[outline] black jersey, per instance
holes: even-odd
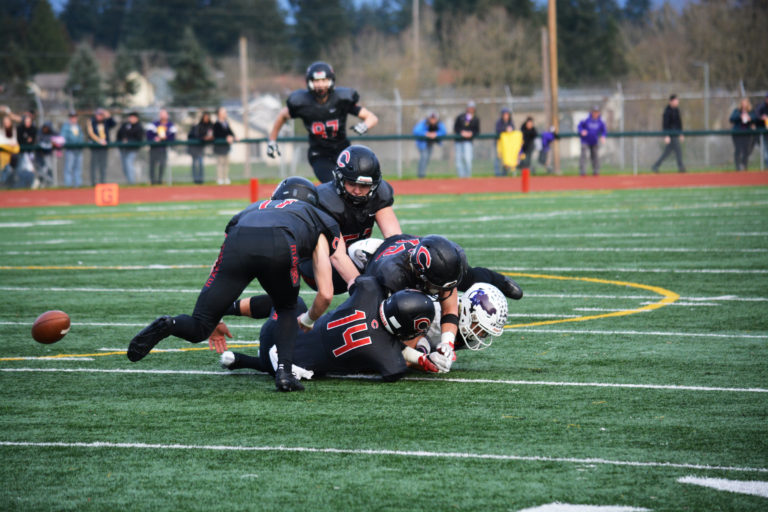
[[[393,188],[388,183],[382,180],[372,196],[366,203],[358,207],[351,205],[338,195],[334,182],[323,183],[317,187],[320,208],[331,216],[339,224],[342,235],[347,245],[356,241],[369,238],[372,232],[376,213],[383,208],[392,206],[394,202]]]
[[[322,211],[305,202],[293,199],[283,200],[265,200],[254,203],[231,219],[226,228],[227,234],[236,227],[275,228],[283,229],[291,235],[297,243],[298,258],[310,258],[315,248],[320,233],[326,237],[331,253],[335,250],[341,237],[339,225],[335,220]]]
[[[350,144],[346,134],[346,123],[348,114],[358,115],[362,107],[358,106],[359,95],[356,90],[344,87],[335,87],[330,93],[326,103],[319,103],[313,94],[305,89],[295,91],[286,99],[290,118],[301,118],[309,135],[310,149],[318,148],[338,153],[342,149]]]
[[[420,241],[421,237],[405,234],[390,236],[380,246],[370,259],[364,274],[374,276],[377,280],[390,294],[408,288],[422,289],[423,285],[410,263],[410,255]]]
[[[313,329],[309,333],[300,332],[297,338],[293,358],[293,364],[320,374],[328,373],[373,372],[379,373],[385,380],[395,380],[406,372],[406,364],[402,354],[403,344],[394,336],[384,329],[379,318],[379,305],[387,294],[373,277],[362,276],[357,279],[351,295],[347,300],[331,312],[324,315],[316,321]],[[269,320],[262,328],[260,354],[264,351],[268,351],[274,343],[272,335],[274,320]]]

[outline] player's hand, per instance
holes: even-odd
[[[453,343],[443,341],[437,346],[435,351],[445,357],[449,362],[448,367],[446,371],[450,370],[450,366],[455,359],[454,347]]]
[[[364,134],[368,131],[368,127],[365,122],[360,122],[353,126],[352,130],[359,135],[363,135]]]
[[[665,144],[670,144],[671,141],[671,137],[669,136],[665,136],[664,140]]]
[[[279,149],[278,145],[276,141],[269,141],[267,145],[267,156],[274,159],[277,156],[281,156],[281,153]]]
[[[447,356],[437,351],[435,351],[430,353],[427,357],[432,364],[436,367],[439,373],[446,373],[450,371],[452,364],[452,356],[453,352],[451,350],[451,355]]]
[[[420,368],[424,371],[428,373],[439,373],[440,371],[439,367],[435,365],[427,355],[421,355],[418,360],[418,364]]]
[[[297,318],[298,324],[300,329],[304,332],[310,332],[314,325],[314,320],[311,319],[308,312],[304,312]]]
[[[228,328],[223,322],[220,322],[214,330],[214,331],[209,338],[209,349],[213,351],[214,350],[220,354],[227,350],[227,346],[226,337],[231,338],[233,337]]]

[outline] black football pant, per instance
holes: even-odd
[[[341,148],[337,151],[319,150],[311,147],[308,149],[307,158],[318,180],[322,183],[333,181],[334,180],[333,171],[336,167],[336,160],[339,153],[345,148]]]
[[[300,282],[298,271],[298,249],[294,240],[289,233],[279,228],[260,228],[235,226],[230,231],[222,246],[219,256],[208,278],[199,295],[192,315],[180,315],[174,318],[171,334],[194,343],[208,339],[227,309],[253,280],[257,279],[271,299],[277,314],[275,333],[279,362],[288,367],[292,362],[293,349],[298,329],[296,309]]]

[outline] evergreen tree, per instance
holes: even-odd
[[[289,0],[295,21],[294,29],[300,67],[304,67],[317,59],[338,41],[350,33],[352,24],[350,13],[353,9],[349,0],[331,0],[324,2],[319,2],[311,0]]]
[[[68,0],[60,15],[60,18],[64,25],[71,39],[76,42],[79,42],[89,38],[93,38],[98,29],[102,0]]]
[[[558,35],[558,72],[563,84],[587,84],[598,83],[623,75],[628,70],[623,54],[623,46],[618,27],[618,20],[620,13],[615,0],[558,0],[557,5]]]
[[[65,30],[62,24],[55,16],[48,0],[37,0],[34,4],[27,29],[26,46],[30,71],[33,74],[39,72],[56,72],[65,69],[69,56],[69,45]]]
[[[181,43],[181,50],[174,60],[173,67],[176,75],[170,84],[174,94],[173,104],[178,105],[212,105],[215,101],[215,90],[216,86],[206,62],[206,56],[195,37],[191,27],[187,27],[184,31]]]
[[[65,87],[68,93],[73,97],[76,108],[81,109],[92,109],[101,105],[103,101],[103,96],[101,78],[99,71],[98,64],[90,48],[83,44],[78,47],[69,64],[69,75]]]
[[[113,64],[113,69],[107,80],[107,94],[110,106],[121,108],[127,106],[128,97],[136,93],[139,85],[136,79],[129,78],[130,73],[138,69],[138,65],[136,59],[121,46],[117,50]]]
[[[638,25],[643,24],[651,10],[651,0],[626,0],[623,10],[623,18],[632,23]]]

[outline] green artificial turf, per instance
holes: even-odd
[[[405,233],[446,235],[464,246],[471,264],[513,274],[526,292],[522,301],[510,301],[509,329],[485,352],[461,352],[449,375],[409,374],[407,379],[389,385],[369,376],[311,380],[303,393],[277,394],[270,376],[221,370],[216,353],[177,339],[164,340],[146,359],[133,365],[122,354],[134,334],[158,315],[189,313],[220,246],[227,220],[247,204],[241,201],[12,209],[0,210],[0,461],[0,510],[519,510],[554,503],[635,507],[656,510],[766,510],[768,498],[679,483],[686,476],[768,482],[768,187],[398,197],[394,206]],[[49,309],[63,309],[73,318],[71,333],[54,345],[33,342],[29,328],[37,315]],[[235,317],[229,324],[241,351],[256,353],[260,322]],[[246,293],[260,291],[255,282]]]

